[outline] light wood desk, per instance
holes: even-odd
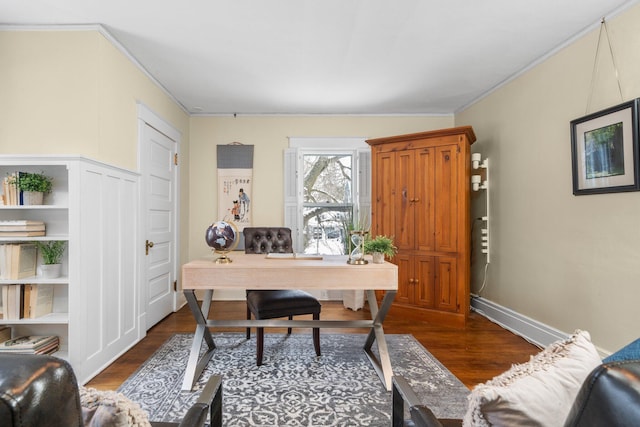
[[[214,327],[295,327],[362,328],[370,329],[364,348],[374,368],[390,392],[392,371],[382,324],[396,294],[398,281],[397,265],[386,262],[382,264],[348,265],[346,256],[326,256],[321,260],[287,259],[268,259],[263,255],[231,253],[232,262],[227,264],[215,264],[213,257],[195,260],[182,266],[182,286],[186,298],[197,324],[182,389],[190,390],[210,360],[216,347],[209,328]],[[255,320],[216,320],[208,318],[214,291],[221,289],[246,289],[365,290],[373,319],[348,321],[330,320],[287,320],[277,319]],[[375,295],[375,290],[386,290],[385,296],[379,308]],[[195,290],[205,290],[201,306],[196,300]],[[202,340],[206,341],[208,349],[202,357],[198,358]],[[377,343],[379,358],[371,351],[373,342]]]

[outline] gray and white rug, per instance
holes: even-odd
[[[141,405],[153,421],[177,421],[196,399],[207,378],[212,374],[223,375],[223,425],[230,426],[389,426],[391,418],[391,393],[386,390],[362,349],[366,338],[366,334],[321,334],[321,357],[315,357],[311,334],[265,334],[264,363],[259,367],[255,365],[255,336],[248,342],[241,333],[218,333],[213,336],[218,347],[193,392],[180,390],[193,334],[176,334],[164,343],[118,390]],[[465,412],[469,390],[439,362],[411,335],[386,335],[394,374],[406,377],[422,401],[431,408],[438,417],[461,418]]]

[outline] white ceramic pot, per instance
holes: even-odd
[[[61,273],[61,264],[44,264],[40,266],[40,270],[42,277],[51,279],[52,278],[56,278],[60,277]]]
[[[385,260],[384,258],[384,254],[379,252],[373,252],[372,255],[372,259],[373,263],[379,264],[383,264]]]
[[[23,194],[23,204],[26,205],[42,205],[43,203],[43,199],[44,193],[42,192],[24,191]]]

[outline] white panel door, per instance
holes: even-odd
[[[145,123],[142,136],[144,163],[143,178],[146,184],[146,208],[145,217],[146,229],[145,254],[146,278],[145,282],[147,303],[146,310],[146,326],[147,330],[173,311],[174,296],[175,261],[175,169],[174,158],[176,151],[176,142]]]

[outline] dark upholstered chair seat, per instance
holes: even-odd
[[[287,317],[291,320],[294,315],[313,315],[314,321],[320,318],[321,305],[316,298],[309,293],[301,290],[247,290],[246,296],[247,300],[247,319],[250,319],[252,314],[257,319],[267,319]],[[293,253],[291,229],[282,227],[246,227],[243,231],[245,239],[245,253],[250,254],[287,253]],[[257,351],[256,362],[258,366],[262,365],[264,341],[264,328],[257,328]],[[313,328],[313,341],[316,354],[320,356],[319,328]],[[246,329],[246,338],[250,339],[250,328]],[[288,328],[287,333],[291,335],[292,329]]]
[[[251,311],[256,319],[268,319],[309,314],[319,314],[321,310],[321,306],[317,299],[307,292],[300,290],[275,290],[273,291],[253,291],[248,293],[247,298],[247,303]]]

